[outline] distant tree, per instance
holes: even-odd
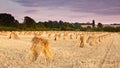
[[[98,23],[97,27],[99,28],[103,28],[103,27],[102,23]]]
[[[53,22],[54,21],[49,20],[48,23],[49,25],[48,26],[49,28],[53,28],[54,27]]]
[[[81,27],[82,26],[78,23],[74,23],[74,28],[76,29],[80,29]]]
[[[116,32],[120,32],[120,27],[116,27]]]
[[[19,23],[19,27],[18,25],[19,29],[24,30],[26,29],[26,27],[24,23]]]
[[[36,27],[39,28],[45,28],[44,23],[42,22],[38,22],[37,24],[36,22]]]
[[[43,23],[46,28],[49,28],[49,23],[46,21]]]
[[[59,28],[59,25],[58,21],[53,21],[52,24],[53,22],[52,26],[53,24],[53,28]]]
[[[13,26],[15,27],[19,27],[19,21],[17,20],[16,19]]]
[[[65,30],[64,22],[61,20],[59,22],[59,27],[61,30]]]
[[[95,28],[95,20],[92,20],[92,27]]]
[[[37,26],[35,24],[37,23],[34,21],[35,20],[30,17],[26,16],[24,18],[24,22],[22,23],[24,23],[26,27],[31,28],[35,28]]]
[[[113,27],[107,26],[103,28],[104,31],[113,32],[115,32],[116,29]]]
[[[6,26],[10,26],[11,27],[12,25],[13,27],[16,22],[14,18],[11,14],[4,13],[0,13],[0,25]]]
[[[92,31],[91,26],[87,26],[86,29],[87,31],[91,31],[91,29]]]
[[[64,22],[61,20],[59,22],[60,26],[62,26]]]

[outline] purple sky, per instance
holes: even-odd
[[[0,0],[0,13],[8,13],[12,14],[15,18],[21,22],[23,21],[24,17],[25,16],[29,16],[33,18],[34,20],[39,21],[57,20],[61,20],[71,22],[91,22],[92,19],[96,20],[96,22],[107,23],[119,23],[120,25],[120,0]]]

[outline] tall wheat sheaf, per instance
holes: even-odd
[[[53,59],[53,55],[50,50],[49,45],[49,44],[48,40],[45,39],[40,37],[40,38],[35,36],[32,40],[32,45],[30,49],[30,55],[29,56],[30,60],[35,61],[40,54],[43,53],[46,59],[46,60],[51,59]]]
[[[80,47],[84,47],[85,45],[85,40],[83,35],[81,35],[80,40]]]

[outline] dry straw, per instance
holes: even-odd
[[[30,48],[30,52],[29,59],[33,61],[35,61],[41,53],[43,53],[46,59],[46,60],[51,59],[52,60],[53,59],[53,55],[50,50],[49,45],[49,44],[48,40],[45,39],[40,37],[40,38],[35,36],[32,40],[32,47]]]
[[[9,39],[20,39],[17,34],[16,32],[11,32],[10,37],[9,35]]]

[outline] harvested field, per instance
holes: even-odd
[[[11,37],[11,32],[0,32],[0,68],[120,68],[120,33],[116,33],[100,32],[79,32],[65,31],[67,32],[61,31],[19,31],[21,32],[16,31]],[[32,62],[27,58],[28,55],[31,47],[32,45],[32,40],[33,38],[36,34],[41,37],[47,39],[49,43],[50,50],[53,54],[54,55],[54,59],[52,60],[46,60],[42,54],[38,56],[37,60]],[[18,39],[14,38],[14,34],[15,36],[16,37],[20,39]],[[81,38],[82,36],[82,40],[81,42]],[[82,41],[82,45],[81,43]]]

